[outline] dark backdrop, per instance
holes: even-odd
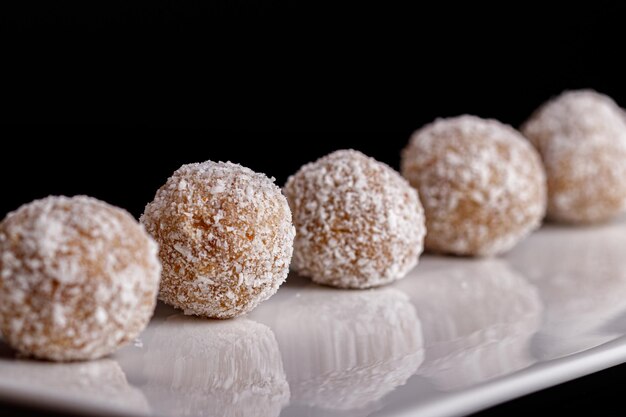
[[[27,0],[0,2],[0,66],[4,74],[0,82],[0,140],[7,148],[2,151],[0,215],[29,200],[51,194],[88,194],[126,208],[137,216],[169,174],[184,163],[209,159],[234,161],[276,177],[280,184],[303,163],[339,148],[355,147],[397,168],[400,151],[412,131],[437,117],[467,113],[496,118],[517,127],[541,102],[565,89],[594,88],[626,105],[624,22],[626,7],[618,2],[598,1],[559,6],[543,1],[485,3],[415,2],[409,6],[383,2],[370,6],[363,3],[251,0],[155,1],[144,3],[127,1],[37,2]],[[565,400],[575,408],[616,407],[618,395],[605,390],[615,378],[626,377],[626,370],[617,369],[591,380],[515,402],[515,409],[533,410],[540,403],[557,410]]]
[[[16,147],[14,152],[2,151],[3,197],[0,201],[1,214],[32,198],[53,194],[87,193],[130,209],[136,216],[171,172],[183,163],[209,159],[235,161],[278,178],[279,184],[302,164],[337,148],[355,147],[397,168],[400,151],[413,130],[437,117],[467,113],[496,118],[517,127],[542,101],[566,89],[594,87],[626,105],[624,22],[626,5],[604,1],[557,7],[549,2],[507,2],[497,7],[484,3],[416,2],[411,6],[382,2],[371,7],[363,4],[256,0],[153,1],[147,4],[112,0],[105,2],[23,2],[0,2],[0,65],[5,72],[0,83],[1,121],[0,138]]]

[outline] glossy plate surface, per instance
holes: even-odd
[[[405,279],[381,289],[358,291],[328,289],[292,275],[276,295],[245,318],[219,322],[188,317],[160,304],[150,325],[137,341],[109,358],[86,363],[58,364],[16,359],[8,348],[0,344],[0,399],[93,415],[216,416],[411,416],[448,416],[461,415],[626,361],[626,224],[624,220],[609,225],[585,228],[570,228],[548,225],[530,237],[505,257],[480,260],[424,256],[416,269]]]

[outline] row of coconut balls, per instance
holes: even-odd
[[[275,293],[291,268],[319,283],[345,288],[370,288],[400,279],[416,265],[424,246],[433,252],[485,256],[505,252],[538,226],[546,214],[552,219],[576,223],[601,222],[619,214],[626,206],[626,120],[622,111],[610,98],[591,91],[568,92],[542,106],[522,128],[523,134],[497,121],[468,116],[437,120],[417,131],[402,154],[402,176],[390,167],[353,150],[339,150],[305,166],[289,178],[282,191],[268,177],[236,164],[208,162],[183,166],[174,173],[147,206],[139,224],[125,211],[88,197],[51,197],[26,204],[8,215],[0,225],[0,330],[8,343],[24,354],[55,360],[76,360],[102,357],[137,336],[153,314],[156,297],[188,314],[225,319],[245,314]]]

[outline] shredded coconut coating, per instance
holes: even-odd
[[[120,346],[134,339],[144,328],[153,314],[158,290],[160,271],[156,244],[129,213],[88,196],[70,197],[50,197],[32,202],[9,214],[0,225],[0,327],[6,341],[21,353],[45,359],[61,361],[94,359],[112,353]]]
[[[423,210],[418,195],[400,175],[388,166],[353,150],[341,150],[332,153],[314,162],[305,165],[287,181],[284,190],[293,212],[297,233],[294,245],[293,269],[319,283],[344,288],[365,288],[383,285],[404,277],[417,263],[422,250],[425,231]]]
[[[415,132],[402,154],[401,172],[419,192],[426,216],[427,233],[425,244],[429,251],[462,255],[490,256],[505,252],[539,226],[545,213],[546,201],[546,184],[545,175],[539,155],[522,135],[511,127],[494,120],[487,120],[465,115],[459,117],[439,119]]]
[[[522,131],[539,151],[545,165],[548,183],[548,216],[551,220],[573,223],[594,223],[610,220],[626,210],[626,122],[623,111],[609,97],[590,90],[567,91],[546,103],[537,110],[522,127]]]
[[[170,318],[160,326],[168,329],[158,327],[143,360],[143,376],[146,382],[143,389],[153,406],[161,414],[193,417],[211,415],[223,417],[278,417],[282,408],[289,402],[290,390],[283,367],[279,348],[275,337],[269,327],[245,318],[210,323],[204,320],[179,315]]]
[[[236,164],[207,161],[208,162],[182,165],[157,192],[154,201],[148,204],[140,220],[160,245],[160,257],[163,264],[163,271],[159,299],[189,314],[225,319],[243,315],[274,294],[287,277],[293,249],[294,229],[288,204],[280,189],[268,177]]]

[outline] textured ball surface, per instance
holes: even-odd
[[[417,194],[399,174],[386,165],[353,150],[337,151],[304,166],[287,181],[284,190],[293,212],[297,232],[294,247],[293,269],[319,283],[343,288],[366,288],[387,284],[405,276],[407,272],[415,266],[422,251],[425,232],[423,210]]]
[[[606,221],[625,211],[626,207],[626,122],[623,111],[608,97],[589,90],[566,92],[545,104],[536,111],[522,127],[522,131],[539,151],[545,165],[548,183],[548,217],[553,220],[574,223],[590,223]]]
[[[466,115],[453,118],[437,120],[414,133],[402,154],[401,172],[418,191],[425,210],[427,233],[425,244],[428,250],[444,253],[485,256],[498,254],[508,250],[524,237],[539,226],[545,213],[546,199],[545,175],[539,155],[522,135],[512,128],[499,122]]]
[[[163,271],[159,299],[189,314],[218,318],[229,318],[245,314],[275,293],[286,278],[293,249],[294,229],[288,204],[280,189],[268,177],[236,164],[208,162],[185,165],[178,169],[157,192],[154,201],[147,205],[141,221],[159,244]]]
[[[27,204],[7,216],[0,225],[0,327],[5,340],[21,353],[45,359],[65,361],[98,358],[113,352],[121,345],[135,338],[146,326],[154,311],[161,267],[157,255],[157,246],[139,224],[125,211],[89,197],[50,197]]]

